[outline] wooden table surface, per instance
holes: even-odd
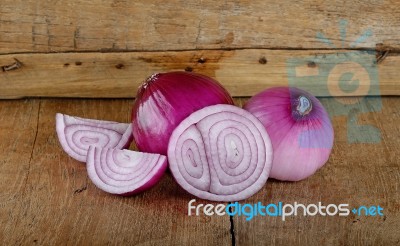
[[[260,192],[243,202],[254,203],[260,201],[265,204],[279,202],[308,204],[312,203],[335,204],[347,203],[352,207],[378,205],[384,208],[384,216],[369,217],[352,214],[346,217],[333,216],[289,217],[284,221],[278,217],[255,217],[249,222],[242,216],[187,216],[187,204],[193,197],[182,190],[168,172],[157,186],[146,192],[133,197],[125,198],[107,194],[96,188],[88,178],[84,165],[68,157],[59,145],[55,130],[55,112],[90,118],[129,122],[132,99],[46,99],[0,100],[0,244],[5,245],[88,245],[232,245],[323,245],[400,245],[400,98],[386,97],[381,98],[368,98],[357,106],[371,112],[357,114],[357,118],[349,118],[345,115],[335,115],[334,99],[320,99],[332,116],[335,133],[334,149],[328,163],[313,176],[301,182],[279,182],[271,179]],[[378,143],[349,143],[347,129],[350,121],[354,124],[375,126],[381,133]],[[360,131],[364,139],[374,139],[369,131]],[[236,99],[237,105],[241,105],[246,99]],[[376,109],[381,99],[382,109]],[[207,203],[198,198],[196,203]]]

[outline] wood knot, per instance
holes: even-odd
[[[198,59],[198,63],[203,64],[206,62],[206,59],[202,57]]]
[[[115,67],[118,69],[123,69],[124,67],[124,65],[120,63],[119,65],[118,63]]]
[[[261,64],[267,64],[268,61],[267,60],[264,56],[262,57],[257,61]]]
[[[307,66],[311,68],[315,68],[317,66],[315,62],[313,61],[309,61],[307,64]]]
[[[84,187],[77,189],[74,191],[74,194],[78,194],[86,190],[87,188],[87,186],[84,186]]]

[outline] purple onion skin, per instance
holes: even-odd
[[[268,89],[252,97],[243,107],[257,117],[262,123],[270,136],[274,151],[274,157],[270,177],[280,180],[289,181],[297,181],[302,180],[312,175],[328,161],[333,146],[334,134],[332,125],[328,114],[323,106],[318,99],[306,91],[293,87],[278,87]]]
[[[180,72],[159,73],[151,76],[139,88],[132,112],[132,123],[134,139],[139,150],[145,152],[152,153],[167,154],[168,142],[172,132],[180,122],[192,113],[207,106],[218,104],[229,104],[234,105],[233,100],[227,91],[216,81],[206,76],[190,72]]]

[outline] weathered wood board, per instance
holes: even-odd
[[[333,123],[335,138],[333,151],[327,164],[314,175],[304,181],[296,182],[280,182],[271,180],[263,190],[245,201],[251,204],[261,201],[264,205],[274,203],[294,204],[294,202],[307,205],[321,203],[326,206],[330,204],[349,204],[350,210],[363,206],[383,206],[384,216],[359,216],[351,212],[348,217],[332,216],[304,216],[300,207],[299,215],[286,217],[284,222],[281,217],[256,216],[250,221],[246,221],[244,216],[234,217],[237,245],[396,245],[400,244],[400,150],[400,102],[399,98],[389,98],[371,98],[357,105],[356,108],[365,108],[368,113],[361,113],[357,114],[356,124],[360,126],[368,125],[379,129],[379,139],[374,139],[373,131],[363,130],[359,131],[358,135],[362,134],[364,138],[372,143],[353,143],[349,141],[348,129],[350,120],[348,116],[333,116]],[[332,103],[335,99],[321,99],[323,104],[331,115],[338,115],[338,108]]]
[[[0,7],[0,53],[87,51],[116,50],[135,51],[151,51],[239,48],[319,49],[324,48],[375,48],[377,44],[394,49],[400,49],[400,17],[398,0],[315,1],[311,0],[301,1],[262,0],[220,1],[202,0],[176,1],[148,0],[128,1],[124,0],[60,1],[30,0],[23,1],[9,0],[2,0]],[[324,42],[316,37],[329,37],[330,43]]]
[[[339,61],[328,61],[336,54],[351,53],[357,50],[377,50],[376,59],[367,58],[367,72],[379,73],[380,92],[374,91],[368,95],[400,95],[397,70],[400,65],[398,57],[400,49],[400,24],[399,5],[396,0],[376,1],[351,1],[345,2],[336,0],[327,2],[262,0],[250,1],[162,1],[158,0],[144,1],[107,0],[81,1],[19,1],[3,0],[0,7],[0,98],[43,97],[79,97],[118,98],[133,97],[139,83],[152,73],[174,70],[190,70],[206,74],[221,81],[234,96],[251,96],[262,89],[272,86],[287,85],[293,75],[288,74],[288,61],[294,58],[310,59],[310,65],[300,69],[303,75],[309,74],[321,79],[308,84],[318,96],[333,96],[325,88],[327,78],[316,72],[328,73],[331,67],[325,65]],[[363,95],[360,91],[349,93],[340,90],[335,96]],[[359,73],[361,68],[351,67],[350,72]],[[369,82],[360,80],[361,91]],[[330,73],[340,79],[340,70]]]
[[[38,100],[21,101],[0,101],[0,198],[0,245],[31,245],[36,243],[42,245],[104,245],[108,244],[119,245],[175,245],[177,241],[187,245],[197,245],[201,242],[210,245],[231,245],[231,238],[229,217],[187,217],[187,202],[192,198],[180,189],[170,175],[166,175],[160,183],[150,191],[131,198],[113,196],[100,191],[88,179],[84,163],[77,162],[66,155],[58,143],[55,127],[55,112],[62,112],[85,117],[129,122],[131,100]]]
[[[96,188],[88,179],[84,164],[74,161],[64,153],[58,142],[55,130],[55,113],[60,112],[90,118],[129,122],[132,99],[48,99],[0,100],[0,224],[0,245],[30,245],[36,243],[42,245],[104,245],[108,244],[125,245],[232,245],[234,239],[236,245],[320,245],[325,244],[348,245],[396,245],[400,243],[399,229],[400,225],[400,159],[399,154],[400,140],[400,99],[395,97],[363,99],[361,106],[372,111],[357,114],[357,124],[375,126],[380,132],[380,141],[375,143],[349,143],[347,132],[349,117],[338,115],[334,98],[322,99],[322,103],[332,115],[335,136],[334,149],[329,161],[325,166],[309,179],[294,183],[269,180],[260,192],[243,202],[252,203],[260,201],[266,204],[281,201],[287,203],[298,202],[307,203],[348,203],[352,206],[379,205],[383,207],[385,216],[367,217],[351,215],[347,217],[302,216],[290,217],[284,222],[278,217],[256,217],[247,222],[244,217],[234,216],[231,222],[229,216],[187,216],[187,204],[193,197],[181,190],[168,173],[152,190],[133,197],[125,198],[108,195]],[[240,107],[247,99],[235,99]],[[197,203],[208,203],[197,198]],[[361,132],[371,137],[371,133]],[[232,234],[231,225],[235,228]]]
[[[0,71],[0,98],[43,97],[80,97],[123,98],[134,97],[140,83],[153,73],[170,71],[174,70],[198,72],[209,76],[221,82],[233,96],[251,96],[267,88],[274,86],[302,86],[319,96],[400,95],[400,82],[398,78],[398,69],[400,65],[400,56],[394,53],[377,62],[375,52],[340,50],[283,50],[245,49],[243,50],[207,50],[185,51],[150,52],[92,53],[13,54],[0,56],[0,65],[8,67],[14,65],[14,70]],[[341,76],[349,71],[352,75],[352,80],[360,80],[355,91],[347,91],[339,87]],[[379,90],[367,90],[374,84],[378,86]],[[331,90],[337,86],[339,90]]]

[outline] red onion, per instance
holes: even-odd
[[[78,161],[85,162],[88,148],[92,145],[99,147],[119,148],[120,149],[129,147],[132,140],[132,128],[130,124],[114,122],[80,118],[58,113],[56,115],[56,129],[59,140],[65,152],[70,156]]]
[[[168,147],[168,160],[172,174],[181,187],[190,193],[200,198],[216,201],[235,201],[245,199],[259,191],[265,184],[269,174],[272,163],[272,146],[267,132],[261,123],[249,112],[231,105],[214,105],[202,109],[192,114],[180,123],[178,127],[173,131]]]
[[[295,181],[301,180],[306,178],[313,174],[327,162],[332,148],[334,135],[332,125],[328,114],[319,100],[309,93],[297,88],[279,87],[265,90],[251,98],[244,107],[261,121],[270,135],[274,151],[273,165],[271,170],[270,177],[280,180]]]
[[[157,154],[142,153],[128,150],[124,150],[105,148],[90,146],[87,156],[87,169],[89,177],[98,188],[109,193],[122,195],[126,196],[136,194],[152,187],[160,180],[167,167],[167,160],[165,156]]]
[[[138,91],[136,100],[134,104],[132,113],[133,135],[137,146],[140,151],[167,155],[167,150],[168,142],[172,132],[179,123],[193,112],[209,105],[222,104],[233,104],[233,100],[226,90],[216,81],[206,76],[189,72],[171,72],[155,74],[148,78],[141,86]]]

